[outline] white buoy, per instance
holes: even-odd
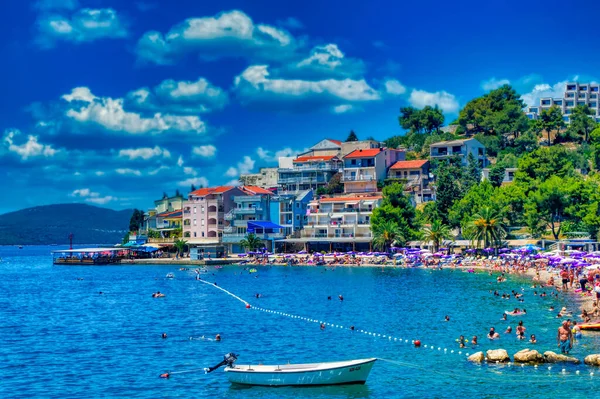
[[[537,370],[538,366],[537,364],[533,366],[535,367],[533,368],[536,368]]]
[[[460,352],[459,350],[458,354],[462,354],[461,350]]]
[[[566,369],[563,368],[562,371],[562,373],[566,373]]]
[[[454,350],[451,350],[451,353],[454,353]]]
[[[590,376],[594,376],[594,373],[592,372],[590,372]]]
[[[549,372],[552,368],[550,365],[548,368]]]
[[[579,375],[580,373],[580,371],[578,370],[576,370],[576,374]]]

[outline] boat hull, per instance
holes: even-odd
[[[259,386],[317,386],[332,385],[361,384],[365,383],[376,359],[372,358],[346,362],[338,362],[303,365],[259,366],[237,366],[225,369],[230,382],[235,384]]]
[[[581,330],[600,331],[600,323],[595,323],[593,324],[578,324]]]

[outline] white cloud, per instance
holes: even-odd
[[[140,159],[147,160],[157,157],[169,158],[171,155],[169,151],[158,146],[153,147],[155,148],[144,147],[146,148],[128,149],[123,149],[119,151],[119,157],[126,158],[130,160]]]
[[[178,186],[189,186],[193,185],[197,187],[207,187],[209,186],[209,182],[207,178],[203,177],[192,177],[194,178],[190,178],[177,182]]]
[[[83,198],[87,202],[101,205],[109,202],[118,200],[118,198],[113,196],[102,196],[97,192],[92,191],[88,188],[84,188],[80,189],[76,189],[68,195],[72,197]]]
[[[165,34],[155,31],[146,32],[139,40],[137,46],[137,57],[142,61],[159,64],[172,64],[176,59],[185,54],[195,54],[200,58],[208,60],[226,57],[256,57],[264,59],[279,59],[287,53],[293,52],[295,45],[295,39],[285,31],[268,25],[254,24],[251,18],[241,11],[235,10],[220,13],[213,17],[190,18],[173,27]]]
[[[122,175],[126,175],[141,176],[142,174],[140,170],[133,169],[129,168],[119,168],[115,169],[115,172]]]
[[[354,108],[352,105],[346,104],[341,104],[343,105],[334,106],[332,110],[334,112],[332,113],[341,114],[346,113],[354,110]]]
[[[69,103],[70,107],[66,113],[67,117],[82,123],[91,123],[99,125],[108,130],[133,134],[160,133],[171,131],[189,133],[202,134],[206,132],[206,125],[198,116],[180,116],[168,114],[155,113],[152,118],[147,118],[137,113],[124,111],[123,98],[97,97],[86,87],[73,88],[71,94],[62,95],[63,99]]]
[[[269,163],[278,162],[280,157],[291,157],[295,156],[300,153],[304,152],[307,150],[295,150],[289,147],[284,148],[276,151],[267,150],[259,146],[256,151],[259,158],[264,161]]]
[[[2,140],[2,144],[8,151],[16,154],[23,160],[27,160],[28,158],[41,157],[49,158],[55,156],[58,151],[50,145],[43,144],[38,141],[39,140],[38,136],[30,135],[27,136],[27,141],[20,144],[17,144],[21,135],[20,131],[16,129],[9,129],[6,130]]]
[[[311,51],[309,56],[293,65],[281,69],[280,73],[284,76],[291,75],[289,76],[310,78],[321,77],[348,77],[357,76],[363,74],[365,70],[364,64],[361,60],[352,58],[346,58],[345,55],[336,44],[330,43],[329,44],[320,46],[315,46]]]
[[[386,93],[392,95],[397,96],[405,94],[407,90],[405,86],[401,84],[398,80],[393,79],[389,79],[385,81],[384,85]]]
[[[250,156],[244,156],[240,162],[238,162],[236,167],[230,166],[225,173],[225,176],[232,177],[237,177],[242,174],[246,174],[251,172],[254,168],[255,162]]]
[[[242,184],[240,180],[238,179],[233,179],[225,183],[226,186],[240,186]]]
[[[261,104],[273,107],[286,107],[293,110],[299,110],[303,108],[316,108],[329,107],[349,102],[365,102],[379,100],[380,96],[378,92],[367,84],[366,80],[341,79],[343,80],[330,79],[314,81],[302,80],[270,79],[267,65],[255,65],[249,67],[235,78],[235,91],[243,104]]]
[[[215,155],[217,150],[215,146],[213,145],[200,145],[202,146],[197,146],[192,148],[192,153],[197,156],[202,157],[208,158],[216,156]]]
[[[191,167],[183,167],[183,170],[184,174],[194,176],[198,175],[195,169]]]
[[[455,96],[445,91],[440,91],[432,93],[426,91],[413,89],[409,98],[409,102],[413,107],[422,108],[426,106],[438,106],[443,111],[449,113],[454,113],[458,112],[459,106]]]
[[[37,41],[43,47],[48,48],[53,47],[56,42],[61,40],[76,43],[91,42],[99,39],[110,38],[122,38],[127,36],[127,29],[125,23],[115,10],[110,8],[96,9],[83,8],[70,15],[63,15],[54,13],[50,14],[45,13],[40,16],[37,21],[38,35]]]
[[[178,159],[177,164],[179,167],[183,166],[184,162],[182,157],[181,155]]]
[[[535,85],[533,89],[529,92],[522,95],[521,98],[527,105],[531,106],[535,105],[539,105],[541,98],[549,97],[556,98],[560,98],[564,97],[566,85],[570,80],[565,80],[551,85],[546,83],[539,84]]]
[[[147,111],[162,112],[170,112],[178,114],[191,114],[208,112],[215,110],[221,109],[228,103],[228,96],[226,92],[220,88],[213,85],[205,79],[201,77],[196,81],[176,81],[171,79],[165,80],[158,85],[152,90],[147,88],[143,88],[130,92],[125,99],[125,106],[131,108]]]
[[[481,88],[482,86],[483,90],[488,91],[496,89],[504,85],[509,84],[510,84],[510,80],[506,79],[499,79],[499,80],[494,77],[492,77],[492,78],[488,80],[481,83]]]

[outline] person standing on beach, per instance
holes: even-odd
[[[562,281],[562,287],[563,291],[567,291],[568,289],[569,277],[569,273],[565,267],[560,273],[560,274]]]
[[[568,354],[572,346],[572,332],[569,325],[569,321],[564,321],[560,327],[558,328],[558,332],[557,336],[558,346],[561,350],[561,354]]]

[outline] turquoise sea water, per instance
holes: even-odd
[[[600,370],[581,366],[528,367],[473,365],[466,362],[464,353],[503,347],[511,354],[526,347],[556,351],[556,330],[560,324],[548,306],[576,308],[570,297],[544,299],[533,295],[530,282],[512,277],[505,283],[495,283],[495,278],[483,273],[473,274],[447,270],[443,271],[367,268],[338,268],[333,271],[320,267],[286,267],[260,268],[254,275],[235,266],[216,270],[202,276],[257,306],[347,326],[354,325],[357,331],[328,327],[322,332],[317,324],[251,309],[217,289],[194,280],[194,273],[179,271],[177,267],[150,266],[52,267],[49,252],[59,247],[0,247],[0,374],[0,398],[277,398],[426,398],[487,397],[547,398],[565,394],[572,397],[593,397],[600,385]],[[395,362],[377,362],[365,386],[344,386],[313,388],[242,388],[230,385],[221,369],[205,376],[202,372],[175,374],[168,380],[157,378],[161,373],[183,371],[215,365],[230,350],[240,354],[239,362],[273,364],[327,361],[374,357],[390,359]],[[600,333],[587,333],[571,353],[578,357],[600,352]],[[516,339],[514,334],[504,334],[507,324],[515,328],[518,320],[523,320],[529,334],[537,334],[537,346]],[[501,293],[524,289],[525,303],[497,298],[488,291],[496,289]],[[359,333],[362,329],[396,338],[421,340],[426,348]],[[455,341],[461,334],[469,338],[477,334],[481,343],[475,348],[459,349]],[[527,316],[500,321],[503,310],[526,307]],[[223,342],[189,340],[189,336],[213,336],[220,332]],[[492,325],[503,335],[500,340],[491,342],[484,337]],[[159,300],[150,297],[157,290],[167,295]],[[176,275],[172,281],[164,278],[170,271]],[[450,322],[444,322],[444,315],[450,315]]]

